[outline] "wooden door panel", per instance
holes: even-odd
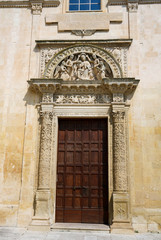
[[[97,209],[87,209],[89,210],[83,209],[82,214],[83,222],[86,223],[100,223],[99,220],[100,211]]]
[[[107,207],[108,201],[108,186],[107,175],[108,171],[107,166],[107,128],[106,119],[64,119],[59,121],[58,144],[57,184],[56,201],[56,221],[59,222],[106,223],[107,223],[108,215]]]
[[[81,214],[82,216],[81,210],[73,209],[72,211],[70,210],[64,210],[64,222],[77,223],[81,223],[81,218],[82,218]]]

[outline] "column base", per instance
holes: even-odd
[[[37,231],[49,231],[50,229],[50,219],[48,218],[33,216],[31,224],[28,226],[28,230]]]
[[[133,228],[130,223],[124,223],[116,222],[112,224],[111,227],[111,233],[114,234],[134,234],[134,232]]]
[[[51,198],[50,194],[50,190],[46,189],[41,189],[43,190],[38,189],[36,193],[35,209],[35,213],[33,217],[32,216],[32,221],[28,229],[32,230],[49,231],[50,229],[50,210],[50,198]]]

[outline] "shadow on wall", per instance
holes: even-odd
[[[30,88],[29,87],[23,99],[25,102],[25,106],[30,105],[37,107],[35,106],[40,103],[41,99],[41,97],[40,93],[35,92]]]

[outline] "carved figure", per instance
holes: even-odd
[[[67,68],[67,70],[70,77],[71,75],[71,80],[75,80],[76,79],[76,75],[77,65],[76,67],[77,60],[74,61],[73,58],[74,60],[74,55],[70,55],[69,60],[68,58],[65,65]]]
[[[80,58],[81,60],[82,61],[78,62],[78,79],[85,80],[92,80],[94,79],[92,71],[92,68],[88,58],[86,57],[88,56],[84,53],[82,53],[78,58],[78,59]],[[88,59],[88,62],[87,60]]]
[[[68,70],[67,70],[65,61],[63,61],[61,65],[62,66],[57,66],[54,76],[56,78],[60,78],[64,80],[65,81],[66,81],[70,79],[70,75],[68,74]]]
[[[97,67],[97,76],[98,80],[103,80],[101,79],[105,78],[106,74],[105,70],[106,72],[106,68],[103,62],[104,61],[100,61]]]

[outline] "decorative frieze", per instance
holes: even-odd
[[[50,103],[53,102],[53,93],[43,93],[42,102],[46,103]]]
[[[113,93],[113,102],[124,102],[124,95],[121,93]]]
[[[110,96],[108,95],[58,95],[54,96],[54,102],[57,104],[87,104],[104,103],[109,103],[110,101]]]

